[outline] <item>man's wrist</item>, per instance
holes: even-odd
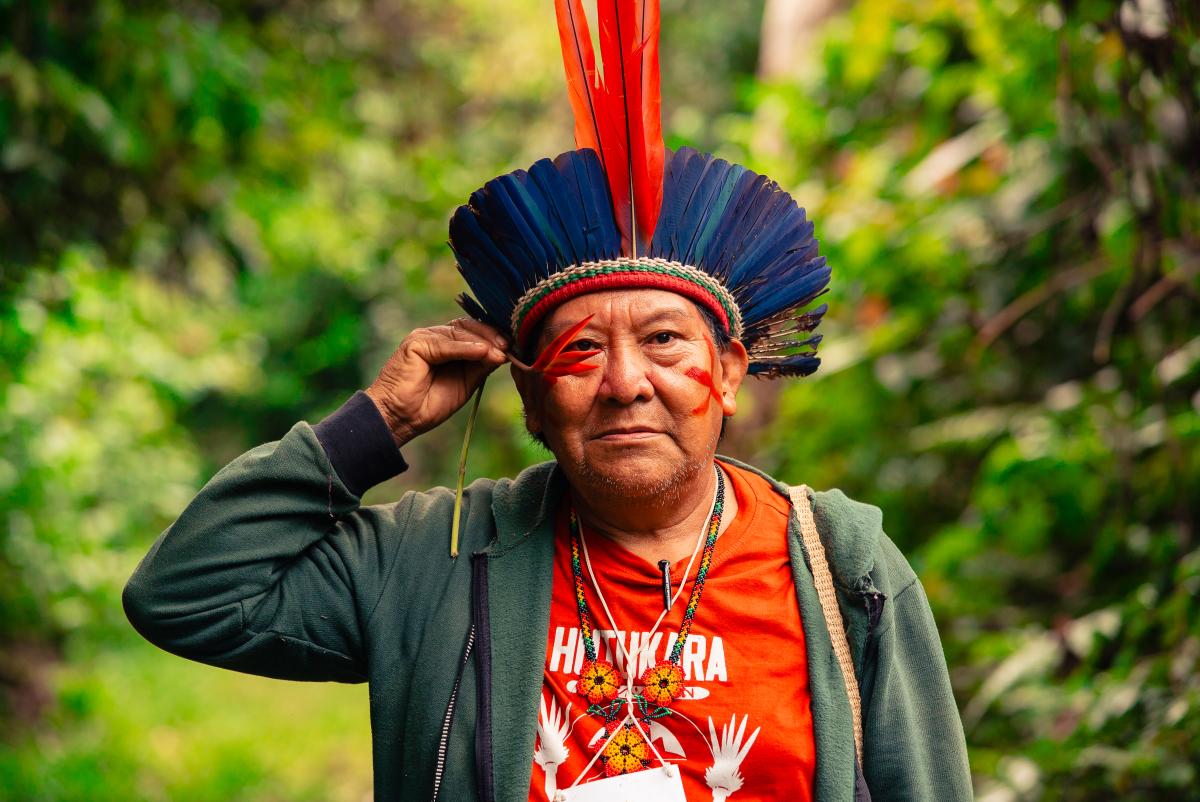
[[[367,393],[359,390],[336,411],[313,427],[317,438],[342,482],[355,496],[361,496],[367,489],[406,470],[408,466],[400,452],[392,430],[379,407]]]
[[[416,437],[417,433],[408,426],[402,423],[388,407],[381,393],[372,385],[362,392],[372,401],[377,411],[388,428],[397,447],[402,448],[410,441]]]

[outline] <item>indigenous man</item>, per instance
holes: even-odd
[[[125,588],[124,607],[138,632],[170,652],[217,666],[280,678],[369,683],[377,800],[468,800],[963,800],[972,796],[964,739],[935,626],[921,584],[881,528],[881,512],[840,493],[790,486],[715,452],[745,376],[804,376],[817,368],[814,330],[825,308],[801,311],[823,292],[830,276],[802,209],[770,179],[696,151],[664,152],[657,122],[657,4],[601,3],[601,38],[608,73],[654,75],[615,87],[595,83],[589,37],[574,2],[557,3],[581,149],[488,182],[451,221],[451,243],[474,297],[460,299],[470,317],[408,334],[372,384],[315,427],[300,421],[281,440],[254,448],[220,471],[154,545]],[[445,555],[457,498],[444,489],[407,493],[393,504],[362,507],[366,489],[406,469],[399,449],[447,419],[506,361],[522,397],[527,427],[556,457],[510,479],[474,481],[461,495],[460,559]]]

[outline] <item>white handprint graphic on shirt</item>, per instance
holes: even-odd
[[[720,739],[718,740],[713,719],[709,717],[710,748],[714,759],[713,765],[705,770],[705,779],[712,792],[713,802],[722,802],[743,786],[743,778],[740,771],[740,766],[753,744],[761,728],[756,728],[743,745],[742,743],[748,716],[744,716],[739,726],[735,714],[728,725],[723,725]]]
[[[545,784],[544,789],[548,800],[553,800],[557,789],[557,770],[567,759],[571,752],[565,743],[571,732],[569,724],[570,704],[562,711],[551,696],[548,706],[544,694],[540,700],[540,708],[537,729],[538,742],[534,754],[534,760],[545,771]]]

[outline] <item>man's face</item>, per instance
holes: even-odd
[[[715,451],[723,417],[736,412],[736,393],[747,368],[746,350],[737,341],[718,353],[703,314],[688,298],[663,290],[639,289],[597,292],[583,295],[559,305],[546,319],[536,349],[540,351],[557,336],[589,315],[594,315],[568,348],[572,350],[601,350],[583,364],[596,365],[594,370],[549,381],[538,375],[513,372],[525,405],[527,428],[543,436],[571,483],[630,498],[670,495],[709,463]]]

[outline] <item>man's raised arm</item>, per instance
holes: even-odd
[[[448,325],[416,330],[404,339],[368,391],[356,393],[342,408],[314,427],[298,422],[281,440],[258,446],[234,460],[209,481],[178,518],[155,542],[124,588],[123,603],[129,620],[144,637],[169,652],[217,666],[279,678],[355,682],[366,680],[364,635],[398,552],[400,538],[380,536],[405,530],[419,494],[409,493],[395,504],[361,508],[360,497],[369,487],[406,469],[398,446],[440,424],[465,402],[481,381],[504,360],[502,336],[482,323],[460,320]]]

